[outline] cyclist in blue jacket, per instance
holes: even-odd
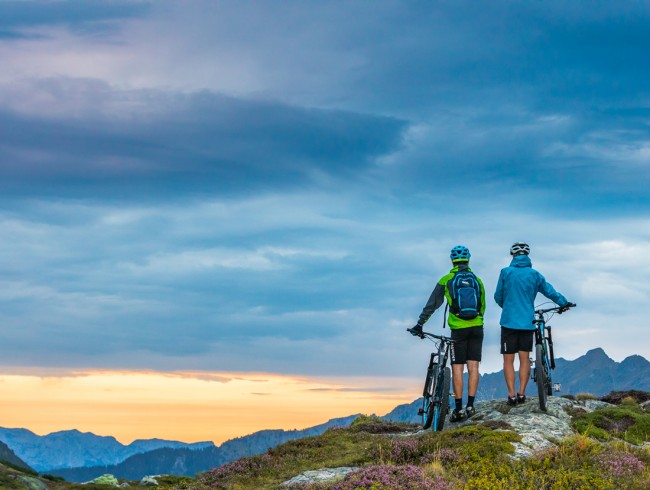
[[[525,392],[529,377],[531,368],[529,355],[533,348],[534,330],[534,303],[537,293],[541,293],[560,306],[565,306],[569,303],[565,297],[554,289],[552,285],[545,280],[544,276],[532,268],[532,263],[529,257],[530,249],[528,244],[521,242],[517,242],[510,248],[510,253],[513,257],[510,266],[501,270],[494,298],[496,302],[502,309],[500,322],[501,328],[501,353],[504,359],[504,375],[508,391],[507,403],[512,406],[526,401]],[[515,394],[515,374],[514,365],[515,355],[519,356],[519,391]]]

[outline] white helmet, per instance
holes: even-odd
[[[517,242],[512,245],[510,249],[510,254],[514,256],[525,254],[523,255],[529,255],[530,251],[530,249],[529,245],[523,242]]]

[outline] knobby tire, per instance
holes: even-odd
[[[440,404],[438,404],[438,408],[439,412],[437,418],[436,431],[442,431],[446,420],[447,415],[449,412],[449,397],[451,374],[451,370],[448,366],[445,369],[442,387],[441,400]]]
[[[536,347],[535,372],[535,382],[536,380],[540,409],[545,412],[547,408],[547,375],[546,368],[544,364],[543,356],[544,352],[542,344],[537,344]]]
[[[433,402],[436,379],[437,378],[438,366],[435,365],[427,370],[427,375],[423,392],[423,405],[422,409],[423,425],[423,429],[427,429],[432,426],[433,418]]]

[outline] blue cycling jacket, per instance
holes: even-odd
[[[555,290],[551,284],[546,281],[542,274],[532,268],[532,263],[528,255],[518,255],[513,258],[510,266],[502,269],[494,296],[495,301],[502,309],[500,325],[505,328],[528,330],[534,330],[534,302],[538,291],[561,307],[568,303],[567,299]]]

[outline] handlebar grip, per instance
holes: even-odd
[[[417,332],[412,328],[407,328],[406,330],[414,336],[421,337],[419,338],[424,339],[424,335],[423,335],[422,331]]]

